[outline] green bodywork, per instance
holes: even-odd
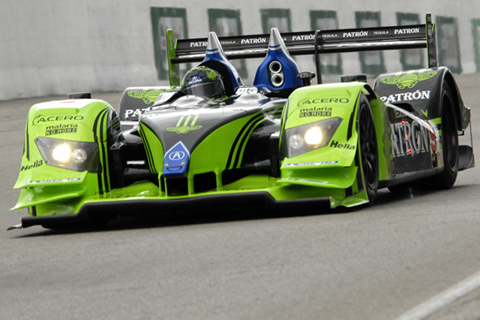
[[[276,177],[266,174],[251,174],[228,184],[222,181],[222,171],[240,168],[243,154],[250,135],[265,119],[266,109],[251,113],[220,126],[206,136],[193,150],[186,178],[188,186],[188,194],[177,195],[158,187],[162,184],[165,149],[157,135],[140,121],[139,132],[144,144],[150,171],[158,176],[159,184],[144,180],[124,187],[112,188],[109,149],[113,147],[108,138],[116,121],[112,121],[113,108],[106,102],[88,99],[57,101],[35,105],[30,110],[27,122],[24,153],[19,176],[14,188],[21,189],[19,200],[14,209],[29,208],[30,215],[41,216],[77,214],[85,204],[146,200],[166,201],[175,199],[254,192],[266,192],[278,202],[298,199],[329,198],[331,207],[344,206],[349,207],[369,202],[364,185],[358,148],[359,140],[357,129],[357,108],[360,95],[368,95],[376,123],[379,151],[379,167],[380,179],[390,179],[389,156],[391,147],[383,141],[386,107],[377,96],[372,96],[365,83],[343,83],[307,87],[296,90],[287,100],[281,116],[281,142],[285,130],[333,118],[342,118],[341,122],[325,146],[293,157],[284,157],[280,163],[280,176]],[[98,147],[95,157],[98,162],[97,169],[81,172],[50,165],[42,156],[36,144],[36,139],[47,135],[52,138],[96,143]],[[193,182],[195,177],[212,171],[215,175],[216,186],[208,191],[195,192]],[[201,125],[192,112],[190,120],[186,120],[188,113],[180,117],[176,127],[188,126],[190,130],[174,130],[170,127],[164,129],[176,133],[179,137],[198,134],[190,127]],[[54,131],[55,126],[75,129]],[[228,161],[232,154],[236,161]]]
[[[279,182],[285,186],[287,190],[294,186],[302,191],[302,197],[330,197],[331,208],[341,205],[347,207],[368,203],[368,197],[362,181],[361,163],[354,163],[359,151],[359,136],[357,130],[358,122],[357,115],[358,103],[361,95],[371,93],[370,104],[374,115],[379,153],[379,179],[387,179],[391,177],[391,170],[388,165],[389,161],[385,155],[391,153],[388,144],[383,142],[386,110],[385,104],[368,89],[366,84],[359,82],[344,83],[328,84],[302,88],[297,90],[289,97],[288,108],[284,109],[283,117],[282,132],[287,129],[317,121],[332,118],[341,118],[342,122],[329,142],[327,146],[290,158],[285,158],[281,168],[282,176]],[[291,192],[279,192],[283,195],[282,200],[293,196]],[[356,161],[361,161],[359,156]]]
[[[109,135],[107,128],[116,124],[108,124],[109,116],[115,111],[108,103],[98,100],[81,99],[83,100],[72,100],[56,101],[34,105],[30,110],[28,115],[25,136],[25,146],[19,175],[14,188],[21,189],[19,200],[13,209],[29,208],[29,213],[39,216],[46,215],[72,214],[77,213],[87,199],[93,199],[102,197],[109,193],[111,189],[108,165],[109,158],[107,142]],[[68,141],[90,142],[96,145],[96,150],[92,160],[97,163],[94,170],[77,171],[51,165],[41,154],[36,141],[39,137],[47,137],[59,142]]]

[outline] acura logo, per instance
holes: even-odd
[[[170,153],[168,157],[171,160],[180,160],[184,158],[185,156],[185,152],[181,151],[176,151],[171,153]]]

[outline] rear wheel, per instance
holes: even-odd
[[[455,183],[458,171],[459,154],[458,135],[458,131],[456,115],[454,111],[454,104],[449,86],[445,83],[442,94],[442,122],[441,126],[442,132],[442,141],[443,151],[444,169],[441,173],[429,179],[429,187],[439,189],[450,189]]]
[[[361,165],[365,187],[367,191],[370,204],[374,203],[378,187],[379,168],[378,167],[378,148],[374,122],[372,112],[368,101],[366,97],[362,96],[360,103],[358,122],[358,130],[360,137],[360,145]]]

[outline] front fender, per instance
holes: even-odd
[[[14,188],[21,189],[20,197],[14,209],[38,206],[62,200],[91,196],[97,196],[109,191],[112,187],[112,183],[116,175],[114,171],[118,169],[109,147],[113,144],[120,132],[120,125],[112,106],[102,100],[86,99],[45,102],[32,106],[28,115],[25,132],[25,143],[19,175]],[[71,147],[67,153],[70,157],[79,149],[84,149],[86,159],[84,165],[78,165],[78,159],[60,161],[52,154],[58,145],[64,145]],[[39,215],[48,214],[40,209],[35,211]]]
[[[357,177],[357,166],[355,162],[358,145],[357,120],[357,108],[361,94],[368,93],[367,84],[358,82],[350,82],[315,86],[298,89],[288,98],[288,106],[284,109],[281,136],[281,155],[283,159],[281,167],[281,176],[283,181],[290,181],[295,184],[302,180],[309,184],[313,183],[319,186],[338,188],[347,188],[354,184]],[[335,128],[326,125],[325,130],[330,130],[329,134],[324,135],[328,141],[324,141],[317,147],[313,146],[309,151],[292,157],[289,151],[292,147],[292,142],[288,132],[300,127],[307,128],[328,123],[329,119],[340,119],[339,125]]]

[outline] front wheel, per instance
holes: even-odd
[[[378,148],[375,127],[372,112],[368,101],[366,97],[362,96],[360,104],[358,119],[358,130],[360,137],[360,153],[362,173],[370,204],[374,203],[378,187],[379,172],[378,155]]]

